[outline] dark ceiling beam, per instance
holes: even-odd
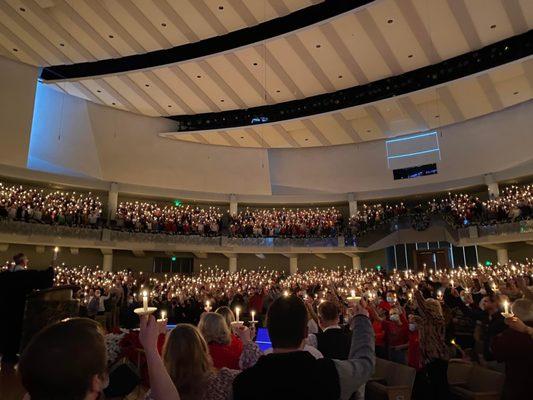
[[[371,3],[376,0],[326,0],[319,3],[293,12],[287,15],[252,26],[217,36],[171,48],[111,59],[65,65],[57,65],[43,68],[40,79],[47,82],[66,80],[71,80],[108,75],[118,74],[170,65],[233,50],[241,47],[247,46],[317,24]]]

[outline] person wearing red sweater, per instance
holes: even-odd
[[[231,333],[222,315],[209,312],[202,314],[198,327],[208,345],[209,351],[215,368],[219,369],[224,367],[235,370],[241,369],[239,363],[243,347],[242,341]]]
[[[408,337],[409,333],[408,326],[408,322],[401,306],[396,305],[390,309],[388,318],[383,321],[383,328],[385,335],[385,343],[389,356],[389,360],[399,363],[404,364],[406,363],[406,351],[408,343]]]

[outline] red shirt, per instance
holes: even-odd
[[[385,342],[385,340],[384,342],[385,333],[383,329],[382,322],[375,319],[372,323],[373,328],[375,335],[375,345],[378,346],[384,346]]]
[[[215,343],[209,343],[208,345],[210,354],[212,358],[214,367],[218,369],[225,367],[230,369],[239,370],[239,360],[243,349],[243,345],[240,339],[233,335],[231,335],[232,339],[231,343],[227,345]]]
[[[406,344],[408,341],[408,332],[409,334],[408,326],[408,322],[403,313],[400,317],[401,325],[396,322],[388,320],[388,319],[383,321],[383,328],[385,332],[385,337],[386,343],[390,346],[398,346]]]
[[[421,357],[419,341],[419,334],[418,330],[408,332],[409,334],[408,349],[407,358],[408,366],[414,368],[418,371],[422,369],[423,366]]]

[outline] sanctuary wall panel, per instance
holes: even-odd
[[[0,56],[0,164],[22,167],[26,166],[29,145],[35,94],[38,72],[37,68],[13,61]]]

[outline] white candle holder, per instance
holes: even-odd
[[[145,308],[142,307],[134,309],[134,313],[135,313],[140,316],[145,315],[150,315],[154,313],[157,309],[156,307],[149,307]]]
[[[503,314],[501,315],[505,317],[503,318],[510,318],[514,316],[514,314],[513,313],[505,312],[500,313]]]

